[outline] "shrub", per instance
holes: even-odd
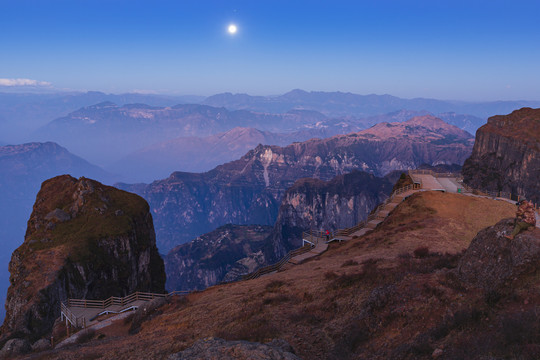
[[[506,345],[522,345],[532,343],[538,343],[540,340],[540,324],[539,322],[540,318],[535,310],[530,310],[524,312],[509,314],[504,317],[501,322],[501,332]]]
[[[490,290],[485,293],[484,298],[485,301],[488,306],[493,307],[500,301],[502,297],[501,293],[496,290]]]
[[[354,266],[360,264],[356,261],[351,259],[346,261],[341,265],[341,267]]]
[[[263,305],[274,305],[286,302],[291,301],[291,298],[288,296],[283,294],[279,294],[279,295],[267,297],[263,300]]]
[[[295,312],[289,315],[289,318],[292,322],[297,323],[305,323],[311,325],[316,325],[321,323],[322,319],[311,312],[310,311],[300,310],[302,311]]]
[[[265,318],[255,317],[245,322],[237,322],[234,324],[232,329],[223,329],[216,332],[215,336],[229,341],[244,340],[263,343],[279,337],[280,332],[276,327]]]
[[[314,300],[314,298],[312,294],[307,292],[304,292],[303,297],[303,301],[308,302],[310,302]]]
[[[413,253],[416,258],[424,258],[428,256],[429,256],[429,248],[425,246],[421,246],[421,247],[416,248]]]
[[[326,272],[325,272],[324,276],[326,280],[332,280],[337,278],[338,276],[339,275],[332,271],[328,271]]]
[[[128,331],[129,334],[135,334],[139,332],[142,324],[143,323],[163,313],[158,309],[167,303],[167,298],[157,298],[139,307],[135,312],[133,316],[131,325]]]
[[[93,339],[95,335],[95,330],[91,328],[87,328],[89,329],[81,330],[78,336],[76,341],[80,344],[85,343]]]
[[[273,280],[266,285],[265,289],[269,292],[274,292],[276,291],[285,284],[285,282],[278,280]]]
[[[332,352],[335,359],[346,359],[353,358],[353,354],[355,353],[359,346],[369,340],[370,336],[370,330],[364,319],[353,319],[346,328],[334,336],[337,340],[333,351]]]
[[[364,276],[364,273],[357,273],[353,274],[344,274],[339,276],[335,278],[331,284],[329,284],[329,288],[334,289],[334,290],[346,288],[356,284],[361,281]]]

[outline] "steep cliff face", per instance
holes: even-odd
[[[356,170],[363,170],[381,176],[393,170],[415,168],[424,162],[431,165],[456,163],[460,164],[469,156],[472,146],[472,137],[467,133],[432,116],[416,117],[404,123],[384,123],[362,132],[322,139],[314,139],[284,147],[259,145],[240,159],[217,167],[209,172],[200,174],[175,172],[167,179],[153,182],[149,185],[118,185],[123,189],[138,193],[148,201],[154,213],[159,246],[162,251],[167,251],[175,245],[180,244],[227,223],[274,225],[283,194],[297,179],[310,177],[327,181],[337,176]]]
[[[23,334],[30,338],[37,338],[47,333],[60,313],[60,302],[68,298],[102,299],[111,296],[124,296],[134,291],[164,292],[165,275],[162,260],[157,251],[151,213],[147,203],[140,197],[85,178],[76,179],[64,174],[44,182],[36,199],[23,244],[13,252],[9,268],[11,274],[6,305],[6,318],[1,329],[3,338],[12,334]]]
[[[540,109],[523,108],[505,116],[495,116],[490,118],[487,124],[478,129],[472,155],[468,158],[463,167],[464,181],[470,186],[485,190],[509,192],[532,200],[536,202],[540,202],[540,148]]]
[[[265,264],[264,257],[260,250],[273,227],[256,225],[234,225],[228,224],[201,236],[188,243],[180,245],[172,249],[165,258],[165,267],[167,275],[167,290],[186,290],[203,289],[221,282],[232,269],[241,266],[246,267],[241,272],[246,273],[254,270],[262,264]],[[248,255],[255,260],[245,259]],[[230,279],[237,278],[231,274]],[[240,263],[236,264],[240,259]]]
[[[372,209],[386,198],[392,189],[392,185],[386,178],[379,178],[364,172],[355,171],[348,174],[339,176],[327,182],[315,179],[300,179],[285,193],[272,235],[266,242],[264,252],[269,263],[276,261],[290,250],[301,246],[301,235],[304,230],[327,230],[334,231],[341,228],[351,227],[364,220]]]
[[[40,143],[33,143],[4,146],[0,147],[0,260],[2,266],[0,272],[0,312],[0,321],[3,321],[5,296],[9,283],[9,276],[7,269],[11,253],[20,245],[25,233],[27,221],[31,213],[35,197],[43,181],[62,174],[70,174],[76,177],[84,176],[105,181],[112,181],[112,176],[103,170],[72,154],[62,147],[52,142]]]

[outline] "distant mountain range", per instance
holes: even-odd
[[[118,104],[142,103],[154,106],[170,106],[182,103],[201,102],[205,98],[190,96],[169,96],[146,94],[108,94],[90,91],[83,93],[78,92],[66,93],[14,93],[0,92],[0,132],[5,142],[16,143],[32,140],[28,135],[37,128],[46,124],[51,121],[83,107],[107,101],[114,102]]]
[[[364,131],[322,139],[314,139],[284,147],[260,145],[237,160],[219,166],[205,173],[176,172],[166,179],[157,181],[150,184],[118,185],[122,189],[137,193],[147,199],[153,211],[159,251],[167,251],[174,246],[185,242],[227,223],[274,225],[283,193],[299,178],[314,177],[325,181],[354,170],[362,170],[381,176],[398,169],[411,169],[425,163],[432,165],[443,164],[462,164],[472,151],[473,137],[468,133],[431,116],[414,118],[402,123],[382,123]]]
[[[348,123],[338,122],[329,126],[317,126],[325,116],[312,111],[294,111],[282,114],[264,114],[241,110],[235,111],[203,105],[178,105],[171,107],[157,107],[141,104],[134,104],[119,106],[110,102],[106,102],[82,108],[51,122],[37,131],[34,135],[38,139],[58,142],[72,151],[96,163],[109,164],[131,153],[151,145],[181,137],[205,137],[228,131],[236,127],[250,127],[278,133],[304,130],[308,133],[301,138],[318,135],[327,136],[359,129]]]
[[[156,179],[167,177],[173,172],[178,170],[194,172],[200,172],[207,171],[221,164],[237,159],[260,144],[284,146],[294,142],[307,140],[313,138],[324,138],[335,135],[333,129],[323,128],[310,128],[290,133],[274,133],[251,128],[237,127],[225,132],[205,137],[182,137],[155,144],[132,153],[109,167],[109,171],[121,174],[123,178],[138,182],[150,182]]]
[[[452,112],[472,115],[482,118],[486,118],[493,115],[509,113],[515,109],[527,106],[532,107],[540,107],[540,101],[505,101],[483,102],[448,101],[422,98],[404,99],[389,95],[362,95],[340,92],[323,92],[315,91],[309,92],[297,89],[278,96],[252,96],[245,94],[238,94],[224,93],[208,97],[204,100],[203,104],[231,109],[247,109],[264,112],[279,113],[295,109],[315,110],[331,117],[347,116],[364,117],[392,112],[404,109],[439,113]]]

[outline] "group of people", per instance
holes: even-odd
[[[518,209],[516,213],[516,217],[515,224],[513,231],[510,235],[506,235],[505,237],[512,240],[521,232],[528,229],[533,229],[536,225],[535,206],[529,201],[525,200],[521,200],[518,204]]]

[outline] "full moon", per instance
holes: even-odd
[[[235,24],[231,24],[228,26],[228,30],[229,34],[235,34],[237,31],[237,26]]]

